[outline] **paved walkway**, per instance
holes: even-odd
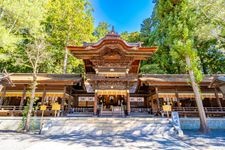
[[[176,139],[172,137],[168,137],[149,135],[150,136],[134,135],[125,135],[127,134],[106,136],[102,135],[98,136],[82,135],[75,135],[71,134],[67,135],[61,135],[47,136],[31,134],[25,134],[10,132],[0,132],[0,150],[54,150],[73,150],[71,149],[80,150],[94,150],[111,149],[115,150],[126,149],[151,149],[156,150],[160,149],[171,150],[189,150],[187,149],[193,150],[200,149],[205,150],[210,149],[221,150],[225,149],[225,131],[214,131],[211,133],[203,136],[197,132],[191,131],[186,131],[184,139]]]

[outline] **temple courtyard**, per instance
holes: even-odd
[[[106,136],[105,134],[93,136],[82,134],[52,135],[50,136],[34,134],[27,134],[12,132],[0,132],[0,150],[36,150],[43,149],[41,150],[61,149],[65,150],[74,149],[99,149],[97,150],[106,149],[164,149],[168,150],[181,149],[194,150],[198,149],[202,150],[211,149],[219,150],[225,149],[225,130],[214,130],[204,136],[197,131],[191,130],[193,131],[184,131],[184,138],[176,138],[169,136],[155,135],[143,136],[139,136],[135,135],[131,136],[128,134],[115,135],[111,134]]]

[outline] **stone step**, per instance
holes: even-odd
[[[71,134],[84,135],[103,135],[101,134],[108,135],[115,135],[128,134],[132,136],[148,134],[148,135],[155,134],[153,135],[160,134],[166,134],[171,129],[171,125],[170,125],[168,120],[162,119],[155,119],[157,120],[146,118],[148,119],[124,118],[93,118],[83,119],[75,118],[77,119],[53,120],[49,120],[45,124],[44,128],[43,133],[49,135]]]

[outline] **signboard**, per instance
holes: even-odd
[[[171,105],[164,105],[162,106],[163,110],[164,111],[171,111]]]
[[[80,97],[79,96],[78,101],[94,101],[95,98],[93,97]]]
[[[41,105],[40,108],[41,111],[45,111],[47,107],[46,105]]]
[[[130,102],[144,102],[144,97],[130,97]]]
[[[52,106],[52,110],[60,110],[60,105],[57,103],[53,103]]]

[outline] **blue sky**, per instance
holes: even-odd
[[[154,5],[151,0],[90,0],[91,3],[94,10],[93,14],[95,19],[95,26],[97,26],[99,22],[103,21],[109,23],[110,25],[114,25],[115,29],[115,31],[120,33],[124,31],[132,32],[135,31],[140,31],[140,25],[144,19],[150,17],[153,9]]]

